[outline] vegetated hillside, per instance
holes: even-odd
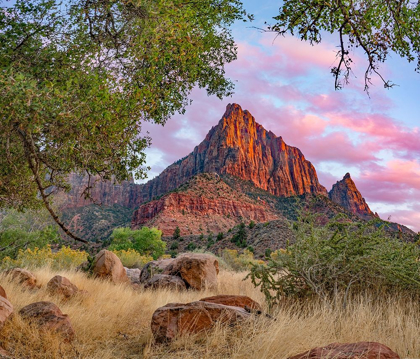
[[[91,204],[85,206],[69,208],[62,210],[63,221],[67,224],[70,230],[77,235],[92,241],[99,240],[103,240],[109,237],[115,227],[129,227],[134,210],[120,205],[102,206]]]
[[[209,174],[205,173],[196,176],[170,193],[164,195],[160,198],[142,205],[135,211],[132,222],[132,228],[140,228],[144,226],[160,228],[164,235],[172,235],[177,226],[180,230],[180,235],[226,232],[234,226],[242,222],[265,222],[278,219],[282,216],[271,208],[264,200],[248,197],[244,194],[236,191],[226,183],[220,176],[215,173]]]

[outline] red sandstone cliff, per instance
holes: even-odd
[[[274,213],[263,200],[254,200],[234,190],[229,186],[215,173],[211,174],[206,173],[194,177],[174,192],[165,195],[161,198],[142,205],[135,211],[132,221],[132,228],[135,229],[143,226],[156,227],[163,231],[163,235],[172,235],[176,227],[180,228],[182,235],[225,232],[242,221],[248,224],[251,220],[257,223],[270,221],[283,217]]]
[[[319,183],[314,166],[307,160],[299,149],[287,145],[282,138],[265,129],[257,123],[251,114],[236,104],[230,104],[218,125],[212,128],[204,140],[190,155],[170,166],[157,177],[146,184],[143,189],[142,196],[144,201],[150,200],[154,197],[164,194],[176,188],[198,173],[208,173],[229,174],[244,180],[249,180],[257,187],[267,191],[276,196],[288,197],[307,193],[327,195],[326,189]]]
[[[329,193],[329,198],[334,202],[340,205],[352,213],[357,215],[362,218],[369,219],[373,218],[375,215],[370,209],[365,200],[357,188],[349,173],[347,173],[342,180],[333,185],[332,189]]]

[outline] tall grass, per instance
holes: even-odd
[[[77,334],[73,345],[63,344],[53,334],[40,333],[16,316],[0,331],[0,345],[10,351],[18,358],[90,358],[94,359],[123,358],[271,358],[282,359],[320,345],[338,342],[377,341],[387,345],[404,357],[420,357],[420,305],[411,299],[400,296],[378,298],[360,294],[349,299],[345,310],[339,297],[336,303],[328,303],[318,299],[303,303],[282,302],[272,313],[276,321],[263,317],[234,328],[219,327],[205,335],[181,338],[168,345],[154,345],[150,325],[151,318],[155,309],[170,302],[186,303],[214,294],[230,294],[247,295],[261,303],[265,300],[259,289],[254,287],[250,281],[242,281],[247,273],[236,273],[223,270],[219,276],[219,284],[217,290],[201,292],[172,292],[167,290],[151,291],[135,291],[126,285],[116,285],[88,277],[83,273],[71,271],[54,271],[49,268],[34,269],[42,288],[36,291],[28,291],[0,276],[0,283],[5,289],[17,313],[24,305],[43,300],[55,302],[69,317]],[[65,301],[56,296],[51,296],[46,290],[46,284],[56,273],[66,276],[82,290],[87,290],[90,294]]]

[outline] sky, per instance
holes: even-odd
[[[146,124],[142,131],[149,131],[153,144],[147,151],[147,165],[152,166],[148,178],[153,178],[175,161],[189,154],[203,139],[212,126],[216,125],[223,115],[227,104],[237,103],[249,111],[261,125],[284,139],[287,144],[299,148],[316,169],[321,183],[328,189],[349,172],[371,209],[379,214],[381,218],[406,225],[420,232],[420,86],[420,75],[414,71],[415,65],[409,63],[395,55],[385,64],[381,66],[381,73],[399,86],[386,90],[378,79],[374,77],[369,98],[363,90],[363,75],[366,63],[361,54],[353,54],[355,77],[351,78],[351,83],[340,91],[334,91],[334,80],[330,72],[331,67],[336,64],[337,38],[327,35],[320,45],[313,46],[291,36],[275,38],[274,34],[259,31],[253,27],[263,27],[264,21],[272,22],[271,18],[277,14],[280,2],[264,0],[245,0],[244,4],[246,9],[256,16],[253,24],[238,22],[232,28],[238,47],[238,60],[226,66],[226,75],[236,83],[234,96],[222,100],[207,96],[205,90],[194,89],[191,95],[193,102],[187,109],[185,115],[177,115],[170,119],[165,126]]]

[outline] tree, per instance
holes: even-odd
[[[162,241],[161,238],[162,232],[155,228],[142,227],[140,230],[132,230],[129,228],[115,228],[110,238],[111,242],[109,249],[112,250],[124,250],[133,249],[142,255],[151,255],[155,260],[164,254],[166,247],[166,242]]]
[[[338,65],[332,68],[331,71],[335,79],[335,89],[340,89],[349,82],[353,62],[350,55],[351,51],[355,48],[361,48],[367,58],[368,63],[364,78],[364,89],[368,92],[372,74],[376,74],[383,82],[385,89],[394,86],[392,82],[383,78],[379,71],[379,65],[387,60],[390,52],[394,52],[410,62],[416,60],[417,64],[416,72],[420,72],[420,7],[417,2],[406,0],[353,0],[349,1],[341,0],[311,0],[307,1],[285,0],[279,14],[274,18],[277,22],[273,25],[269,26],[268,30],[283,35],[289,32],[312,44],[320,43],[322,39],[322,32],[338,33],[338,52],[337,50]]]
[[[180,230],[179,226],[177,226],[174,231],[173,234],[173,239],[175,239],[175,240],[180,238]]]
[[[182,113],[189,102],[188,96],[195,85],[206,89],[208,94],[221,98],[230,94],[233,88],[232,82],[225,78],[224,65],[236,59],[236,47],[228,26],[238,19],[247,17],[240,0],[144,0],[69,0],[63,3],[58,0],[18,0],[8,6],[1,6],[0,12],[0,207],[13,207],[20,210],[44,205],[65,233],[77,240],[87,242],[68,231],[51,206],[51,195],[60,190],[69,190],[68,174],[72,172],[88,176],[90,182],[83,195],[88,198],[96,180],[112,180],[116,182],[128,179],[134,174],[137,179],[145,177],[145,159],[144,150],[150,143],[150,138],[140,132],[143,121],[150,121],[163,125],[174,113]]]

